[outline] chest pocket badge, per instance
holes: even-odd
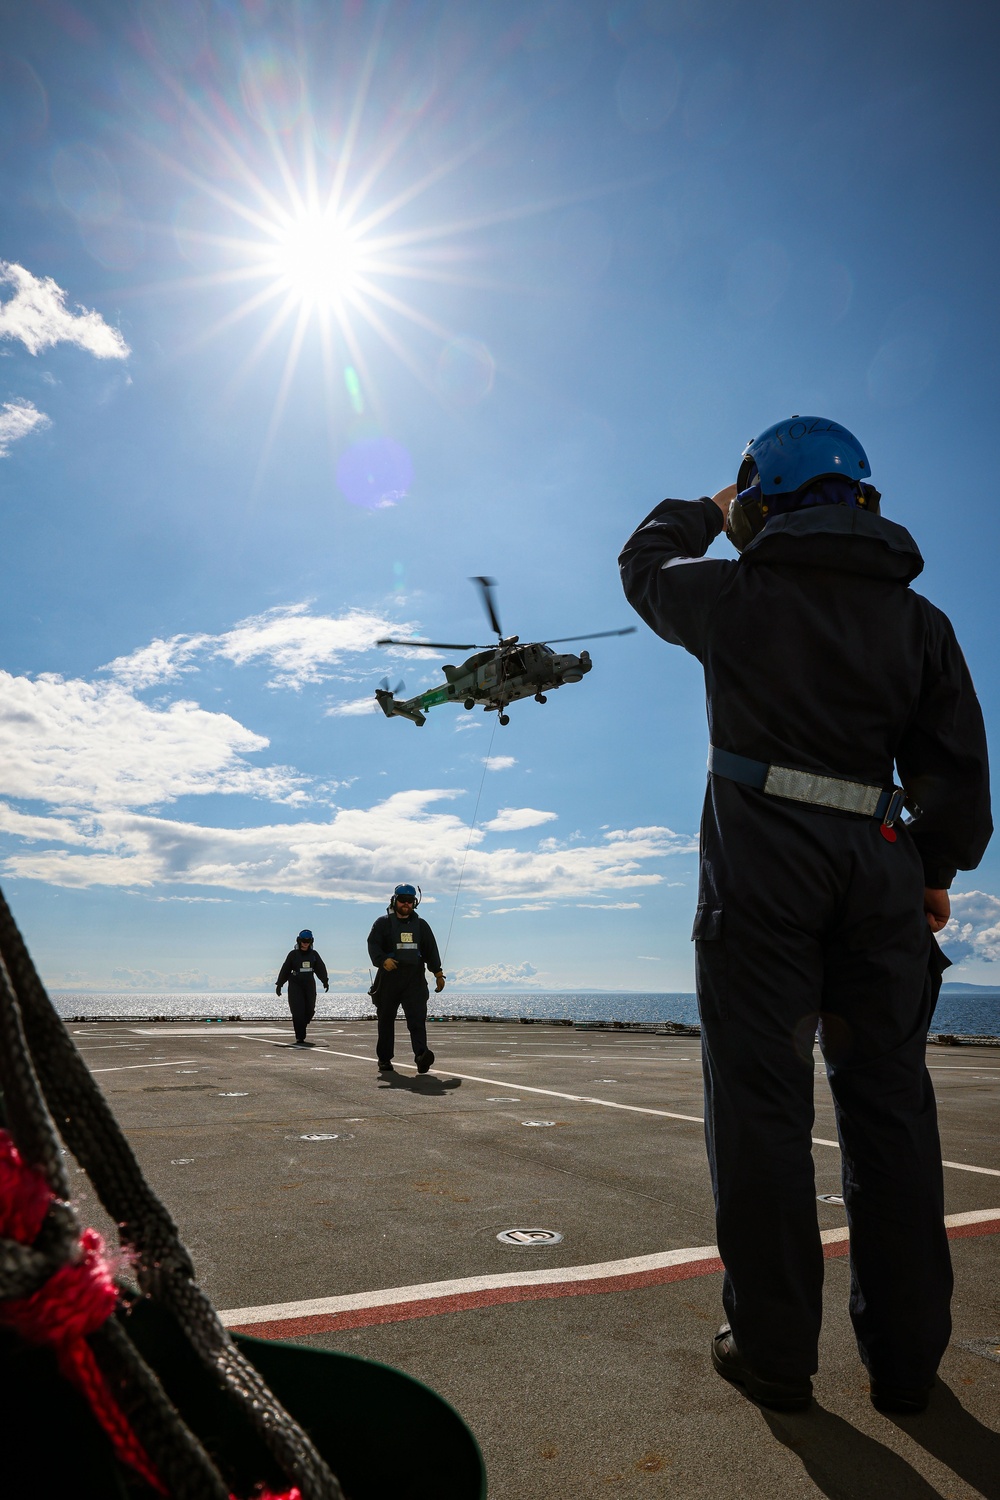
[[[312,966],[310,961],[303,961],[300,965],[300,973],[312,973]]]

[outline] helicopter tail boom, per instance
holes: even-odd
[[[392,692],[386,689],[377,689],[375,695],[379,706],[387,717],[397,716],[407,718],[420,728],[426,721],[425,715],[411,702],[397,703]]]

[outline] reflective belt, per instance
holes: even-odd
[[[903,810],[905,793],[903,789],[833,777],[754,760],[710,746],[708,766],[711,773],[764,792],[769,795],[873,818],[888,827],[892,826]]]

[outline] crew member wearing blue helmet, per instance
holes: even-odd
[[[328,973],[324,962],[313,946],[313,933],[303,929],[297,936],[295,948],[287,954],[276,981],[276,993],[280,996],[283,984],[288,983],[288,1002],[292,1018],[295,1036],[294,1047],[301,1048],[312,1046],[306,1039],[306,1027],[314,1018],[316,1002],[316,977],[320,979],[325,992],[329,991]]]
[[[985,729],[973,685],[949,620],[909,586],[924,564],[906,529],[881,516],[864,449],[844,427],[823,418],[796,416],[766,430],[746,448],[737,482],[708,499],[662,501],[631,536],[619,560],[626,596],[656,634],[694,654],[704,666],[711,745],[701,836],[700,888],[694,930],[706,1100],[706,1128],[728,1319],[711,1346],[716,1371],[761,1405],[790,1410],[808,1407],[817,1360],[824,1268],[811,1149],[815,1034],[818,1030],[837,1115],[851,1253],[850,1313],[877,1409],[912,1414],[924,1410],[949,1335],[952,1276],[943,1212],[942,1170],[934,1097],[924,1058],[927,1034],[946,960],[934,939],[951,915],[948,889],[957,870],[976,867],[992,834]],[[723,527],[741,555],[736,561],[704,555]]]
[[[368,938],[369,957],[378,970],[370,995],[377,1009],[378,1025],[377,1050],[379,1074],[393,1072],[395,1021],[399,1006],[403,1008],[418,1073],[426,1073],[434,1061],[434,1054],[428,1049],[426,1027],[428,995],[427,970],[434,974],[438,993],[444,989],[445,981],[436,940],[428,923],[415,914],[420,894],[412,884],[396,885],[385,916],[375,920]]]

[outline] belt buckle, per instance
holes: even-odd
[[[905,795],[905,790],[901,788],[895,788],[893,792],[881,824],[882,827],[891,829],[903,810]]]

